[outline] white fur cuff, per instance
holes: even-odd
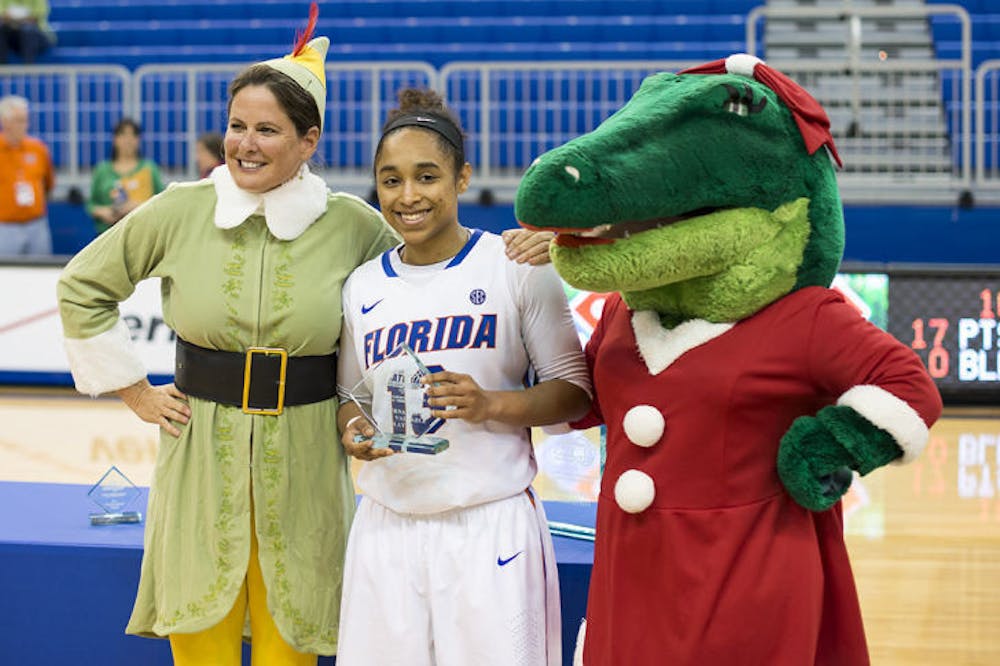
[[[583,652],[586,630],[586,620],[583,620],[578,631],[577,641],[573,661],[573,666],[583,666]]]
[[[851,407],[867,420],[890,433],[898,445],[903,449],[904,455],[898,462],[909,463],[916,459],[924,449],[929,437],[929,430],[920,416],[909,404],[880,387],[872,385],[859,385],[850,389],[839,398],[836,404]]]
[[[114,327],[93,337],[82,339],[64,338],[64,344],[72,374],[78,391],[95,397],[101,394],[123,388],[134,384],[147,376],[146,370],[134,347],[128,326],[120,318]]]

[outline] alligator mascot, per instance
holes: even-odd
[[[597,535],[587,613],[575,659],[586,666],[852,666],[869,663],[859,605],[844,539],[840,499],[854,475],[918,456],[943,406],[936,388],[915,353],[866,320],[830,286],[841,260],[845,234],[833,160],[839,163],[824,110],[802,88],[755,57],[740,54],[676,74],[658,73],[647,78],[629,102],[592,132],[542,155],[526,172],[517,192],[515,214],[524,228],[557,232],[550,254],[557,270],[574,288],[611,293],[586,350],[596,393],[592,412],[575,427],[607,425],[607,457],[597,508]]]

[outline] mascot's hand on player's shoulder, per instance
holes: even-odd
[[[829,510],[847,491],[853,478],[852,469],[863,475],[900,457],[903,452],[889,433],[875,426],[851,407],[843,406],[829,406],[822,409],[814,416],[804,416],[796,419],[781,441],[778,456],[778,470],[781,480],[795,501],[805,508],[815,511]]]

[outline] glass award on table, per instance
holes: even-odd
[[[108,525],[128,523],[139,523],[142,519],[141,512],[128,509],[137,499],[141,493],[140,489],[125,476],[116,466],[111,466],[101,478],[87,493],[90,498],[102,511],[90,514],[90,525]]]
[[[424,384],[420,383],[421,378],[432,372],[406,343],[402,343],[370,367],[360,382],[350,389],[340,389],[341,398],[352,401],[376,432],[372,438],[373,448],[389,448],[398,452],[436,454],[448,449],[449,440],[431,434],[443,425],[443,419],[431,416]],[[355,394],[363,384],[371,396],[372,410]],[[363,435],[357,435],[355,441],[367,441]]]

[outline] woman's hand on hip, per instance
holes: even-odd
[[[153,386],[144,378],[135,384],[117,391],[117,393],[131,410],[137,414],[143,421],[158,425],[175,438],[180,436],[180,430],[173,422],[185,425],[189,422],[191,414],[186,395],[176,388],[173,383],[163,385]]]

